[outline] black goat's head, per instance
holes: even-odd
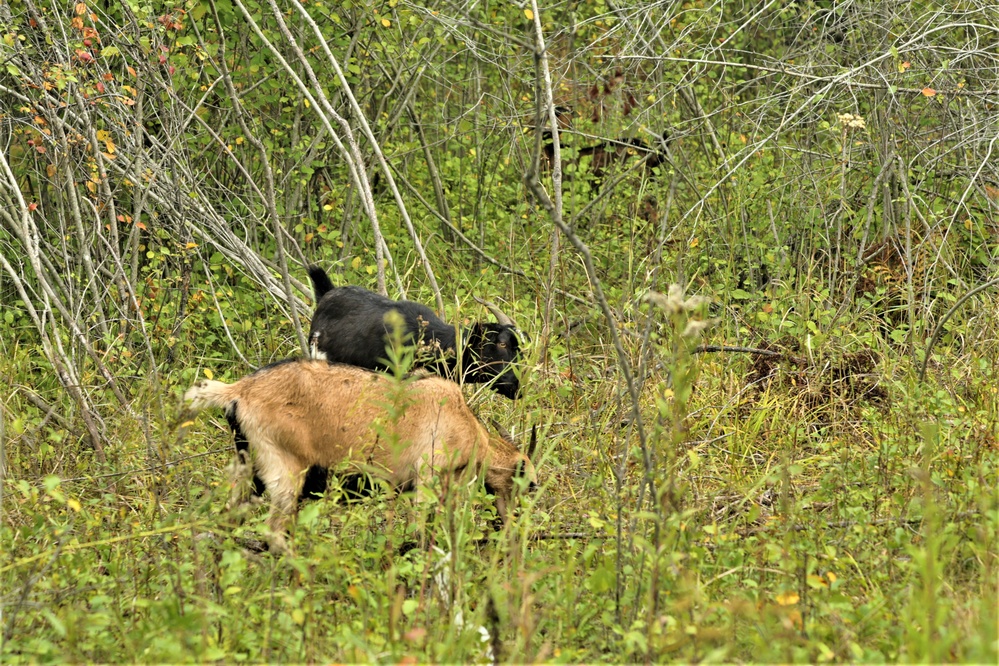
[[[507,398],[514,399],[518,397],[520,388],[519,380],[512,367],[519,354],[519,342],[513,326],[507,324],[479,322],[473,325],[466,335],[463,363],[467,380],[475,382],[493,382],[493,389]]]

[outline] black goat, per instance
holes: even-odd
[[[418,364],[439,375],[455,378],[460,367],[464,381],[475,383],[493,382],[493,389],[507,398],[514,399],[519,395],[519,380],[510,366],[519,356],[519,343],[512,320],[494,306],[490,308],[497,320],[496,324],[477,322],[463,332],[463,350],[459,365],[456,352],[457,343],[455,328],[437,317],[431,309],[421,304],[409,301],[395,301],[357,286],[334,287],[324,269],[313,265],[307,269],[314,287],[317,306],[311,324],[309,338],[313,356],[334,363],[342,363],[375,370],[387,370],[386,349],[388,329],[384,316],[393,310],[403,317],[403,334],[407,342],[431,351],[432,359],[425,361],[418,356]]]

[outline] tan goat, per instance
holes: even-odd
[[[486,488],[495,495],[498,515],[504,520],[516,476],[525,476],[533,488],[537,476],[531,461],[508,439],[490,435],[469,409],[457,383],[429,375],[400,386],[390,377],[363,369],[311,360],[294,360],[266,367],[230,385],[216,381],[202,381],[189,389],[184,397],[194,412],[210,407],[224,407],[236,438],[236,502],[245,501],[249,477],[255,471],[272,497],[269,524],[271,549],[278,552],[286,550],[285,533],[288,517],[295,513],[306,470],[314,466],[354,473],[366,473],[385,479],[397,487],[408,487],[436,472],[458,473],[468,467],[483,472]]]

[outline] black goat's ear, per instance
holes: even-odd
[[[528,459],[533,461],[537,446],[537,428],[536,424],[532,426],[531,436],[528,447],[527,454]]]

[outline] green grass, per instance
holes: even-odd
[[[292,535],[296,555],[280,558],[244,549],[264,531],[262,506],[241,526],[223,512],[231,441],[220,414],[203,415],[179,436],[175,398],[187,376],[147,388],[148,408],[120,421],[106,468],[95,463],[65,431],[34,419],[9,420],[2,537],[3,663],[66,661],[488,661],[491,649],[504,661],[996,661],[997,401],[992,376],[972,354],[959,359],[922,386],[887,350],[871,355],[862,377],[829,372],[847,357],[841,350],[776,366],[771,381],[748,386],[751,362],[743,353],[698,354],[664,362],[643,384],[641,408],[658,495],[651,497],[628,402],[617,381],[598,376],[613,366],[580,341],[546,368],[528,353],[527,397],[515,405],[480,391],[472,399],[482,418],[494,417],[524,433],[531,422],[543,427],[538,493],[523,499],[519,517],[501,531],[491,530],[492,505],[479,488],[429,488],[397,498],[385,493],[352,505],[326,498],[304,505]],[[692,391],[666,381],[687,363]],[[16,354],[2,372],[16,378]],[[686,408],[678,409],[677,394],[690,393]],[[875,397],[855,389],[877,385]]]

